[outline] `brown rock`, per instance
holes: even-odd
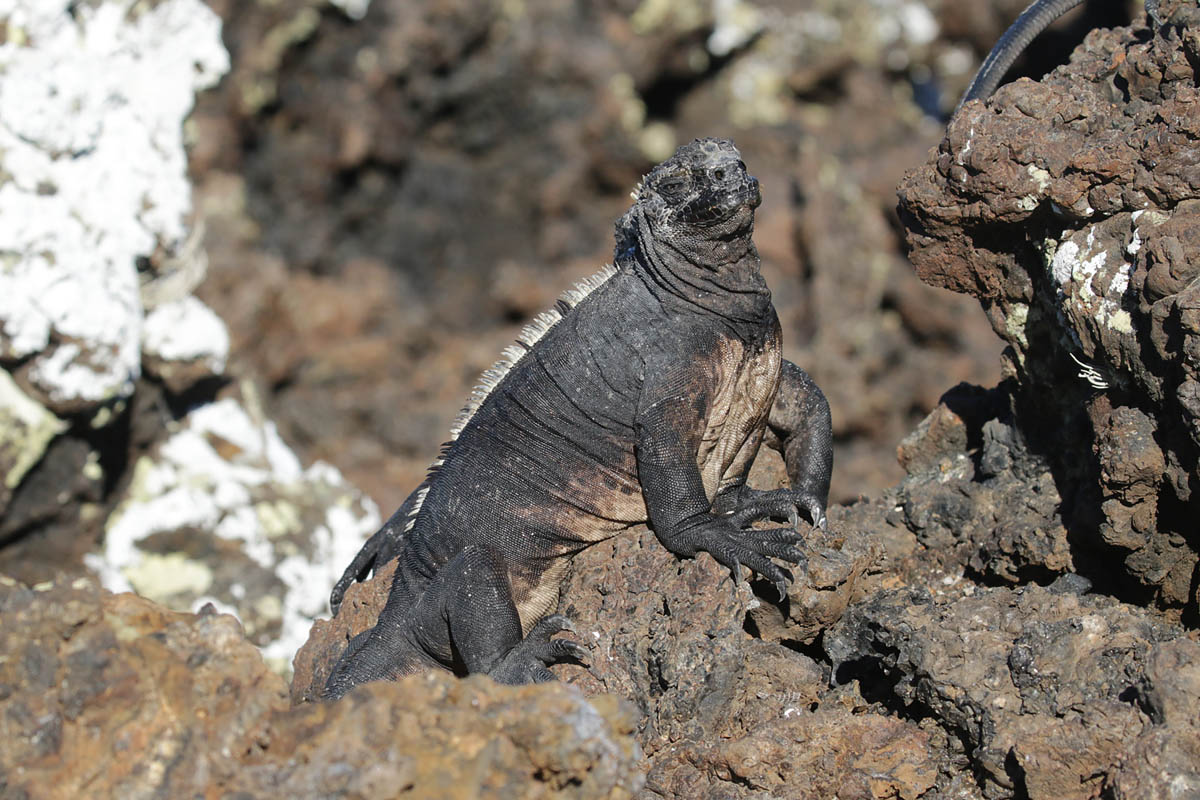
[[[631,736],[637,720],[631,708],[610,695],[587,700],[575,689],[559,684],[504,687],[481,675],[461,680],[444,672],[409,676],[396,683],[381,682],[363,685],[336,703],[309,703],[272,716],[264,730],[265,748],[244,755],[240,772],[220,789],[228,793],[245,792],[252,796],[376,798],[397,796],[429,798],[601,798],[630,800],[642,785],[638,748]]]
[[[1072,532],[1072,562],[1084,557],[1109,573],[1103,581],[1116,587],[1131,577],[1146,587],[1163,607],[1195,609],[1195,570],[1200,554],[1192,538],[1200,473],[1200,403],[1192,402],[1200,340],[1194,321],[1190,264],[1200,263],[1195,214],[1200,205],[1200,174],[1195,170],[1194,138],[1200,107],[1193,71],[1200,14],[1192,4],[1167,4],[1182,29],[1151,34],[1131,27],[1092,31],[1069,63],[1037,83],[1023,80],[1002,87],[988,103],[970,103],[951,121],[941,146],[900,187],[900,209],[914,266],[926,282],[974,295],[986,306],[995,331],[1008,343],[1007,370],[1015,380],[1016,426],[1051,466],[1066,528]],[[1016,529],[1004,538],[1016,542],[1023,535]]]
[[[84,578],[73,582],[41,585],[31,591],[15,583],[0,587],[0,651],[17,656],[0,662],[0,727],[0,765],[8,791],[39,798],[188,796],[235,774],[241,753],[257,748],[267,713],[287,709],[286,685],[264,663],[257,650],[245,640],[237,620],[227,615],[176,613],[131,594],[111,595]]]
[[[755,601],[748,614],[748,620],[754,623],[757,634],[766,640],[809,645],[840,618],[850,604],[862,598],[867,590],[866,575],[875,568],[880,555],[880,547],[862,532],[835,524],[827,532],[817,529],[807,532],[804,545],[808,562],[794,572],[800,577],[789,587],[786,603],[781,606],[773,602]]]
[[[505,688],[482,676],[460,681],[446,674],[419,675],[398,683],[362,686],[338,703],[289,707],[284,683],[266,666],[233,617],[213,613],[177,614],[131,594],[111,595],[84,579],[28,589],[8,579],[0,580],[0,635],[7,658],[0,660],[0,783],[7,796],[38,798],[118,797],[378,797],[631,798],[642,784],[638,749],[631,736],[637,717],[612,696],[587,701],[575,690],[561,684]]]
[[[1025,795],[1036,800],[1096,797],[1144,747],[1142,736],[1153,731],[1153,705],[1135,702],[1147,686],[1161,686],[1158,697],[1194,706],[1195,682],[1187,671],[1178,679],[1163,679],[1172,662],[1189,671],[1195,648],[1179,628],[1157,622],[1147,611],[1100,596],[1083,596],[1031,586],[1019,590],[966,588],[966,592],[938,597],[910,589],[883,592],[851,609],[823,640],[841,680],[856,677],[868,685],[863,691],[889,693],[909,707],[918,706],[964,739],[986,797]],[[1138,772],[1137,779],[1164,789],[1174,778],[1169,769],[1159,773]]]
[[[899,798],[915,800],[933,787],[938,771],[927,734],[911,723],[875,714],[852,714],[850,709],[822,707],[815,711],[788,707],[781,717],[740,738],[687,743],[672,752],[673,760],[663,759],[648,776],[648,786],[664,797],[720,797],[720,783],[745,787],[749,796],[778,798],[782,800],[818,800],[822,798]],[[696,773],[709,779],[713,788],[697,793]]]
[[[945,404],[939,404],[920,424],[916,430],[905,437],[897,448],[897,459],[906,473],[912,474],[928,469],[935,468],[944,473],[953,469],[953,462],[958,455],[966,451],[968,443],[967,427],[963,419]]]
[[[1128,750],[1114,775],[1110,777],[1113,796],[1119,800],[1164,800],[1200,795],[1200,723],[1195,712],[1200,698],[1200,645],[1191,640],[1177,639],[1157,646],[1150,655],[1140,693],[1153,724]]]

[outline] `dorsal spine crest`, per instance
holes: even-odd
[[[502,351],[498,360],[483,373],[451,427],[449,440],[445,443],[439,456],[430,467],[426,482],[428,484],[443,464],[448,450],[495,388],[519,361],[571,310],[618,272],[619,268],[613,265],[605,265],[600,271],[580,281],[560,295],[554,307],[537,315],[519,333],[514,344],[509,345]],[[412,529],[429,489],[427,485],[419,491],[405,527],[406,532]]]

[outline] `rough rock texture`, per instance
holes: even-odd
[[[289,708],[284,684],[266,665],[233,617],[207,612],[197,615],[173,612],[131,594],[111,595],[85,579],[28,589],[7,579],[0,581],[0,635],[7,658],[0,662],[0,790],[5,797],[49,798],[104,797],[375,797],[631,798],[641,784],[631,711],[612,696],[586,700],[575,689],[561,685],[503,687],[483,677],[461,682],[447,675],[416,676],[402,683],[362,687],[340,703]]]
[[[480,675],[461,681],[447,674],[429,673],[392,684],[374,684],[361,687],[336,704],[311,703],[274,716],[266,730],[270,743],[269,758],[246,758],[238,775],[229,782],[227,791],[245,791],[256,797],[276,793],[296,797],[395,797],[467,799],[472,798],[631,798],[643,783],[637,746],[631,735],[636,717],[628,705],[612,696],[585,699],[579,692],[558,683],[508,688]]]
[[[1200,180],[1194,144],[1200,125],[1195,63],[1200,54],[1200,14],[1191,3],[1162,4],[1174,24],[1153,35],[1140,28],[1094,31],[1065,66],[1038,83],[1021,81],[1002,88],[988,105],[973,102],[958,115],[926,165],[908,176],[900,187],[901,207],[915,269],[927,282],[975,295],[983,303],[995,331],[1007,342],[1006,371],[1016,379],[1018,425],[1051,465],[1074,545],[1100,559],[1120,559],[1134,595],[1195,615],[1199,548],[1195,535],[1200,483],[1200,329],[1197,322],[1197,212],[1200,207]]]
[[[898,446],[898,456],[908,475],[893,493],[904,525],[945,565],[956,563],[989,578],[1016,584],[1033,579],[1048,580],[1076,568],[1061,514],[1062,501],[1047,459],[1028,446],[1014,422],[1008,385],[990,392],[963,385],[947,393],[932,414]]]
[[[1200,728],[1195,712],[1196,697],[1200,697],[1200,645],[1193,640],[1178,639],[1158,646],[1150,653],[1143,680],[1138,687],[1140,703],[1150,716],[1152,723],[1125,753],[1109,783],[1115,800],[1132,800],[1136,798],[1159,800],[1200,795]]]
[[[268,670],[257,650],[245,640],[235,618],[211,613],[197,616],[174,612],[131,594],[111,595],[86,578],[69,583],[43,584],[32,590],[9,581],[0,582],[0,633],[7,658],[0,664],[2,745],[0,749],[0,785],[13,797],[119,797],[181,796],[232,775],[241,753],[254,749],[268,713],[288,708],[283,680]]]
[[[580,640],[591,647],[590,667],[557,666],[560,678],[592,695],[606,693],[631,699],[638,710],[636,736],[645,755],[646,797],[747,798],[820,798],[839,791],[846,797],[918,797],[936,783],[940,764],[935,735],[905,721],[867,711],[865,701],[828,688],[828,671],[814,660],[779,644],[750,637],[742,628],[747,608],[761,603],[744,586],[734,593],[726,572],[707,557],[682,563],[664,550],[644,528],[593,548],[581,557],[563,593],[563,610],[576,621]],[[346,602],[361,618],[349,631],[341,627],[347,614],[314,628],[313,637],[297,656],[293,698],[313,696],[353,630],[374,624],[374,616],[387,598],[388,574],[348,592]],[[302,676],[313,675],[313,683],[303,687]]]
[[[884,592],[855,607],[825,636],[824,647],[842,677],[869,675],[881,684],[864,690],[869,698],[876,691],[901,701],[910,714],[933,716],[965,742],[987,797],[1090,798],[1118,779],[1125,763],[1157,791],[1168,791],[1173,784],[1195,787],[1200,770],[1179,756],[1195,749],[1194,713],[1180,713],[1171,722],[1139,699],[1159,691],[1195,707],[1194,673],[1171,678],[1162,667],[1173,660],[1195,671],[1196,643],[1179,638],[1182,630],[1156,621],[1147,612],[1102,596],[1080,596],[1032,585],[1021,589],[971,589],[936,601],[927,591],[908,588]],[[1172,750],[1150,768],[1143,762],[1147,745],[1173,739]]]
[[[653,797],[748,797],[815,798],[833,795],[917,797],[933,786],[938,773],[938,756],[926,733],[910,723],[872,713],[853,715],[854,707],[827,689],[828,672],[818,662],[769,638],[751,638],[746,613],[769,602],[750,593],[743,582],[735,591],[727,572],[707,557],[684,562],[667,553],[645,529],[591,548],[576,560],[559,608],[576,622],[580,639],[592,647],[590,669],[574,666],[557,667],[561,677],[592,692],[607,691],[631,698],[645,716],[638,734],[648,760],[647,788]],[[787,607],[800,609],[796,634],[788,623],[777,623],[772,631],[792,645],[821,627],[813,610],[824,604],[816,598],[844,587],[843,604],[853,598],[854,580],[845,574],[813,585],[799,580],[790,590]],[[870,563],[866,547],[852,534],[843,536],[855,546],[832,547],[814,540],[809,563],[852,562],[851,575],[860,576]]]

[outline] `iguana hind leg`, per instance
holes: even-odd
[[[549,638],[555,633],[571,628],[565,617],[556,614],[541,621],[523,639],[521,623],[513,599],[506,560],[496,551],[480,545],[470,545],[444,565],[413,604],[399,576],[394,582],[387,603],[374,628],[352,641],[331,674],[324,691],[325,698],[337,698],[359,684],[439,667],[465,673],[486,673],[503,683],[526,683],[552,679],[546,665],[566,660],[583,660],[585,650],[573,641]]]

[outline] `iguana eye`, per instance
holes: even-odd
[[[658,184],[657,189],[659,194],[669,199],[679,197],[686,191],[688,184],[686,177],[682,175],[672,175],[663,178]]]
[[[720,181],[724,180],[726,173],[723,168],[718,168],[713,172],[713,176],[715,180]]]

